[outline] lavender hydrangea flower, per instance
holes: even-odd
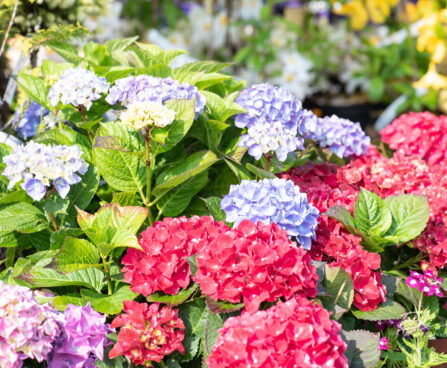
[[[279,179],[265,179],[259,182],[255,181],[242,180],[239,185],[231,185],[229,194],[224,196],[220,204],[222,209],[226,214],[226,221],[233,222],[235,227],[246,218],[254,222],[260,221],[266,224],[275,223],[287,231],[290,236],[295,236],[304,249],[311,249],[311,239],[315,239],[315,232],[318,222],[319,213],[317,209],[308,203],[307,194],[301,193],[299,187],[289,180]]]
[[[7,165],[2,174],[9,179],[8,189],[12,189],[16,183],[21,182],[21,186],[27,193],[31,197],[37,201],[41,200],[44,196],[49,186],[53,184],[61,197],[65,198],[69,191],[71,185],[79,183],[81,179],[76,173],[84,175],[89,167],[82,157],[82,150],[77,146],[64,146],[60,145],[48,146],[30,141],[27,145],[16,147],[13,153],[4,157],[3,162]]]
[[[46,109],[42,106],[34,101],[32,101],[25,109],[22,115],[22,106],[17,110],[12,121],[12,123],[18,135],[25,140],[35,136],[38,130],[38,128],[42,126],[43,130],[47,130],[52,128],[56,126],[57,122],[56,118],[50,111]]]
[[[331,151],[341,158],[345,157],[358,156],[366,154],[371,142],[370,138],[362,130],[359,123],[354,123],[349,120],[341,118],[335,115],[329,117],[319,118],[309,111],[305,111],[300,118],[299,133],[306,138],[312,139],[317,141],[321,147],[326,147]]]
[[[60,77],[56,83],[51,87],[49,92],[48,97],[52,106],[56,106],[60,101],[64,105],[70,104],[76,107],[81,106],[85,106],[87,110],[91,107],[93,101],[100,99],[102,94],[107,92],[110,86],[105,77],[98,77],[91,71],[79,67],[75,69],[71,68],[66,70]]]
[[[275,87],[269,84],[260,84],[244,90],[240,93],[235,102],[245,109],[247,113],[238,114],[235,119],[235,126],[242,128],[247,128],[247,133],[242,135],[239,146],[244,147],[248,147],[248,153],[258,159],[264,154],[275,152],[279,161],[285,161],[288,153],[303,148],[304,141],[302,137],[297,136],[299,118],[302,111],[301,103],[289,92],[281,88]]]
[[[89,303],[85,307],[68,304],[68,306],[64,313],[65,319],[65,324],[63,333],[56,342],[54,349],[48,360],[48,368],[96,368],[95,362],[97,359],[104,360],[104,347],[111,343],[105,335],[111,331],[109,325],[105,323],[105,316],[93,310]]]
[[[195,108],[196,114],[200,114],[203,110],[206,103],[206,98],[200,94],[196,87],[185,83],[181,83],[171,78],[162,78],[145,75],[141,75],[134,77],[132,76],[117,80],[106,98],[107,102],[112,105],[118,102],[125,106],[139,102],[150,101],[162,104],[167,101],[173,99],[196,99],[196,106]]]
[[[59,335],[64,321],[62,315],[47,305],[40,305],[36,300],[33,293],[30,289],[19,286],[11,286],[0,281],[0,367],[7,367],[18,368],[22,367],[23,361],[28,358],[34,359],[40,362],[44,361],[52,350],[54,341]]]

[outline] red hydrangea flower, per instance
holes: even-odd
[[[308,300],[304,297],[290,299],[286,302],[280,302],[267,310],[253,313],[243,312],[241,316],[235,317],[229,317],[219,331],[221,333],[207,360],[208,368],[268,368],[272,367],[291,368],[343,368],[348,367],[348,361],[344,354],[347,346],[339,334],[341,327],[339,323],[330,319],[330,313],[318,304]]]
[[[438,117],[428,112],[422,113],[411,113],[402,115],[381,131],[382,140],[389,144],[390,148],[405,156],[415,155],[421,159],[423,159],[430,165],[434,165],[447,161],[447,116],[441,116]]]
[[[200,217],[194,216],[189,219],[185,217],[175,218],[166,218],[162,221],[155,223],[140,234],[139,242],[144,251],[130,248],[122,261],[125,280],[131,284],[131,290],[146,296],[160,290],[168,294],[175,295],[182,288],[186,289],[190,283],[191,279],[190,266],[185,258],[195,254],[199,251],[218,235],[230,229],[222,222],[217,223],[209,216]]]
[[[234,303],[240,302],[242,297],[247,311],[256,311],[262,301],[274,301],[280,297],[290,298],[296,294],[303,294],[310,297],[315,297],[317,292],[317,282],[318,278],[315,268],[311,264],[311,255],[288,238],[287,232],[274,223],[266,225],[261,222],[255,224],[248,220],[244,220],[236,228],[219,235],[206,247],[196,257],[198,270],[193,278],[200,286],[202,292],[215,300],[224,300]]]
[[[431,266],[443,268],[447,263],[447,230],[444,223],[440,223],[436,224],[432,221],[430,221],[427,226],[423,233],[417,238],[413,241],[413,245],[421,251],[429,254],[429,258]]]
[[[165,356],[170,354],[176,350],[184,354],[184,348],[182,344],[185,328],[183,322],[178,316],[178,311],[167,306],[160,308],[160,303],[154,303],[150,305],[133,301],[123,301],[125,313],[119,315],[112,321],[111,328],[116,328],[121,327],[118,337],[118,341],[108,354],[111,359],[121,355],[129,357],[134,364],[137,365],[152,361],[160,362]]]

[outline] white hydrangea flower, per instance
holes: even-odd
[[[163,105],[152,101],[144,101],[140,102],[135,102],[129,105],[127,109],[121,113],[120,118],[121,122],[125,125],[135,129],[141,129],[149,126],[153,126],[161,128],[165,127],[173,122],[175,118],[175,112],[169,109]]]
[[[76,107],[83,105],[87,110],[91,107],[92,101],[100,99],[103,93],[107,93],[110,86],[105,77],[98,77],[91,71],[79,67],[75,69],[71,68],[66,70],[60,77],[58,81],[51,87],[49,92],[48,97],[52,106],[56,106],[60,101],[64,105],[70,104]]]

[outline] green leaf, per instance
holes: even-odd
[[[226,217],[226,213],[222,210],[220,206],[221,198],[215,197],[210,197],[208,198],[202,198],[202,199],[205,203],[209,211],[211,216],[218,222],[219,221],[225,221]]]
[[[346,228],[352,232],[351,230],[356,231],[354,220],[349,210],[344,207],[339,205],[335,205],[335,206],[330,207],[327,211],[322,214],[329,217],[330,217],[338,221],[343,224]]]
[[[157,203],[157,207],[162,214],[167,217],[174,217],[180,215],[188,206],[193,196],[199,192],[208,182],[208,172],[202,172],[179,185],[162,197],[160,199]]]
[[[390,228],[392,221],[391,213],[383,203],[379,196],[362,188],[355,205],[354,220],[357,229],[366,234],[370,232],[377,236],[379,236],[386,232]]]
[[[81,63],[84,59],[83,58],[79,56],[78,50],[72,45],[68,43],[56,42],[52,41],[49,45],[51,49],[52,49],[66,60],[70,62],[70,63],[77,64]]]
[[[233,304],[228,302],[219,300],[220,301],[215,301],[215,300],[208,296],[206,296],[205,300],[207,306],[213,314],[224,313],[231,313],[240,310],[244,307],[244,303]]]
[[[135,204],[135,200],[136,194],[135,192],[116,192],[118,193],[113,193],[112,203],[115,203],[121,206],[131,206]]]
[[[182,303],[179,307],[179,317],[183,320],[185,327],[185,336],[182,342],[186,352],[181,361],[187,361],[193,359],[199,351],[200,342],[204,337],[206,322],[208,317],[209,311],[206,307],[205,301],[202,299],[197,299],[193,302]]]
[[[380,337],[379,333],[374,333],[364,330],[360,330],[344,331],[343,329],[342,334],[343,338],[347,344],[347,349],[344,355],[348,358],[349,366],[351,368],[375,368],[380,358],[380,351],[379,347]]]
[[[156,181],[156,184],[152,192],[152,195],[156,201],[168,192],[190,178],[200,173],[218,161],[218,157],[211,151],[200,151],[191,155],[181,164],[169,168],[161,172]]]
[[[109,51],[111,53],[116,50],[125,50],[138,39],[138,36],[134,36],[136,37],[123,38],[110,40],[105,43],[105,45]]]
[[[127,192],[138,192],[142,193],[146,178],[146,166],[143,158],[145,150],[145,145],[144,140],[138,132],[129,130],[120,123],[106,123],[100,125],[94,140],[93,155],[93,161],[98,168],[102,176],[108,184],[117,190]]]
[[[123,308],[123,301],[127,300],[131,300],[135,299],[138,295],[130,290],[130,285],[122,285],[111,295],[107,295],[101,294],[91,290],[85,289],[81,289],[81,295],[85,300],[90,302],[93,309],[101,313],[106,314],[117,314],[121,312]]]
[[[247,163],[246,166],[247,169],[254,174],[259,177],[263,179],[274,179],[278,178],[272,173],[259,168],[249,163]]]
[[[175,295],[169,295],[161,292],[157,292],[146,297],[147,301],[152,302],[156,302],[163,303],[167,304],[171,306],[176,306],[182,304],[197,290],[198,286],[195,282],[192,286],[187,289],[182,289]]]
[[[385,89],[385,83],[383,79],[379,76],[376,76],[371,79],[369,94],[370,99],[374,102],[376,102],[380,101],[384,93]]]
[[[24,73],[20,73],[17,77],[16,80],[21,89],[27,94],[27,96],[41,105],[47,108],[52,109],[52,107],[49,102],[47,95],[45,86],[45,82],[40,78],[30,75]]]
[[[218,330],[223,327],[225,319],[225,315],[221,314],[216,314],[208,313],[207,320],[206,320],[204,336],[203,343],[203,354],[204,352],[203,360],[205,361],[211,353],[213,347],[217,341],[219,334]]]
[[[86,304],[86,301],[81,297],[77,294],[66,294],[64,295],[57,296],[52,300],[52,304],[56,310],[64,311],[67,308],[68,304],[83,306]]]
[[[412,289],[406,284],[404,280],[400,280],[402,281],[397,285],[396,293],[400,295],[410,302],[411,302],[413,306],[417,307],[419,303],[421,292],[416,288]]]
[[[405,308],[398,303],[388,298],[386,302],[378,306],[375,310],[371,311],[365,312],[358,310],[352,310],[352,312],[356,318],[364,320],[376,321],[381,320],[397,319],[401,319],[406,312]]]
[[[79,237],[83,234],[82,230],[78,228],[73,228],[65,227],[61,229],[52,233],[50,237],[50,249],[53,250],[57,250],[62,246],[64,241],[66,237]]]
[[[163,145],[155,142],[151,142],[151,150],[155,156],[156,155],[169,150],[175,146],[188,132],[192,125],[195,117],[195,111],[196,99],[190,99],[188,100],[170,100],[165,103],[165,106],[176,113],[174,122],[166,127],[164,128],[155,129],[152,134],[156,135],[162,132],[165,136]]]
[[[391,213],[393,222],[389,230],[384,234],[384,238],[393,242],[398,243],[407,242],[415,238],[425,229],[429,216],[429,207],[428,202],[425,196],[411,195],[403,194],[405,195],[390,196],[384,199],[384,203]]]
[[[86,269],[98,266],[100,258],[98,251],[94,245],[87,240],[69,237],[66,237],[62,246],[53,259],[54,268],[58,271],[65,273],[69,273],[78,270]]]
[[[173,73],[175,78],[181,82],[183,81],[179,79],[179,76],[184,75],[188,73],[195,72],[207,72],[209,73],[218,72],[232,64],[230,63],[225,63],[213,61],[205,60],[207,61],[198,61],[190,63],[185,64],[182,66],[174,69]]]
[[[66,274],[61,274],[54,270],[49,268],[34,267],[19,277],[18,279],[23,281],[31,287],[39,288],[67,286],[82,286],[93,289],[99,292],[102,290],[104,274],[100,270],[93,268],[81,270]]]
[[[40,211],[37,207],[25,202],[10,204],[0,205],[0,232],[6,232],[17,231],[23,233],[35,233],[48,227],[48,223],[42,211]]]
[[[354,295],[354,286],[350,275],[346,272],[340,267],[331,267],[326,264],[325,271],[325,277],[323,281],[323,285],[328,293],[334,297],[338,305],[346,309],[350,309],[353,301]]]
[[[251,173],[243,166],[236,162],[236,161],[225,158],[225,163],[227,164],[238,179],[239,181],[244,180],[251,180],[253,179]]]
[[[73,145],[77,145],[81,148],[82,152],[82,156],[86,161],[91,163],[92,161],[91,143],[88,137],[78,132],[67,126],[63,126],[62,128],[54,128],[42,133],[34,138],[32,139],[38,143],[49,144],[54,144],[71,146]]]

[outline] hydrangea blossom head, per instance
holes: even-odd
[[[51,86],[48,96],[50,102],[52,106],[56,106],[60,101],[63,105],[84,106],[88,110],[91,106],[93,101],[100,99],[102,95],[108,91],[110,86],[105,77],[98,77],[91,71],[79,67],[75,69],[71,68],[66,70],[60,77],[56,83]]]
[[[289,240],[287,233],[276,224],[266,225],[260,222],[255,224],[248,220],[244,220],[236,228],[219,235],[206,247],[201,250],[196,257],[197,271],[193,278],[199,285],[202,292],[215,300],[224,300],[234,303],[240,303],[242,298],[246,309],[251,312],[257,310],[261,302],[268,301],[272,302],[281,297],[290,298],[297,294],[301,294],[311,297],[315,297],[318,277],[315,269],[311,264],[311,257],[309,253]]]
[[[68,308],[64,311],[65,323],[63,333],[57,340],[55,344],[54,349],[48,362],[48,368],[94,368],[96,359],[104,360],[104,347],[110,344],[110,341],[106,338],[106,334],[111,332],[108,324],[105,323],[105,317],[92,309],[89,303],[85,307],[68,304]]]
[[[247,128],[247,133],[242,135],[239,145],[243,147],[248,147],[248,153],[258,160],[265,153],[275,152],[280,161],[285,161],[288,153],[299,149],[303,149],[303,139],[297,136],[299,117],[302,110],[301,103],[289,92],[281,88],[275,87],[269,84],[258,84],[242,91],[235,101],[237,103],[246,110],[246,113],[238,114],[235,119],[235,125],[240,128]]]
[[[321,131],[316,133],[320,133],[320,136],[316,138],[321,147],[326,147],[340,158],[355,156],[359,156],[366,154],[371,143],[370,139],[363,131],[359,123],[354,123],[349,120],[341,118],[335,115],[334,115],[320,119],[320,127]]]
[[[70,189],[70,185],[79,183],[82,179],[76,173],[83,175],[89,167],[82,157],[82,151],[78,146],[48,145],[40,144],[32,141],[24,146],[17,146],[12,154],[8,155],[3,158],[6,167],[2,174],[9,179],[8,189],[12,189],[14,185],[20,182],[22,187],[30,197],[37,201],[41,200],[44,196],[49,186],[53,184],[61,197],[65,198]]]
[[[185,83],[181,83],[171,78],[162,78],[145,75],[140,75],[135,77],[131,76],[117,80],[106,98],[107,103],[113,104],[120,102],[124,107],[137,102],[150,101],[162,104],[169,100],[176,99],[196,99],[196,104],[195,108],[196,114],[200,114],[203,110],[206,103],[206,98],[200,93],[196,87]]]
[[[31,100],[31,103],[25,107],[23,114],[22,113],[23,105],[16,111],[12,123],[18,135],[25,140],[29,138],[34,137],[37,133],[39,128],[42,127],[42,131],[50,129],[56,126],[57,120],[55,116],[51,114],[49,110],[45,109],[39,104]]]
[[[426,270],[421,274],[414,271],[410,271],[410,275],[405,281],[407,285],[411,288],[416,288],[426,296],[430,296],[435,295],[441,298],[444,297],[441,287],[443,280],[442,278],[438,278],[434,272],[430,270]]]
[[[258,368],[268,367],[325,368],[348,368],[348,361],[344,354],[347,347],[340,335],[341,325],[337,322],[330,319],[330,313],[318,304],[301,297],[284,302],[279,302],[274,306],[266,310],[253,313],[243,312],[241,316],[228,318],[220,330],[220,334],[207,360],[208,368],[220,368],[224,367],[233,368],[245,367]]]
[[[121,328],[118,337],[118,341],[109,353],[110,359],[122,355],[129,357],[135,365],[144,364],[149,361],[153,361],[160,362],[165,356],[170,354],[177,350],[184,355],[184,348],[182,344],[185,328],[183,322],[178,316],[178,310],[172,309],[168,306],[160,307],[160,303],[154,303],[149,306],[147,303],[139,303],[132,301],[124,301],[124,309],[125,313],[119,315],[112,321],[111,328]]]
[[[34,359],[40,362],[46,360],[53,347],[54,342],[61,332],[61,327],[64,322],[63,316],[47,305],[40,305],[36,300],[33,293],[30,289],[19,286],[13,286],[3,283],[0,279],[0,360],[1,366],[18,368],[22,367],[22,361],[28,358]]]
[[[191,270],[186,258],[195,254],[210,243],[217,235],[231,229],[222,222],[217,223],[209,216],[200,217],[194,216],[189,219],[185,217],[175,218],[167,218],[155,223],[140,234],[139,242],[144,251],[129,248],[122,261],[125,280],[131,284],[131,290],[146,296],[160,290],[168,294],[174,295],[178,293],[181,288],[186,289],[191,282]]]
[[[143,101],[141,102],[136,102],[129,105],[126,110],[121,113],[120,118],[122,124],[138,130],[147,127],[155,127],[162,128],[173,123],[175,116],[175,112],[158,103],[150,101]]]
[[[253,222],[261,221],[265,224],[275,223],[287,231],[290,236],[295,236],[304,249],[311,249],[311,239],[315,237],[315,232],[318,222],[319,213],[317,209],[308,203],[307,194],[300,192],[299,186],[295,186],[292,181],[281,179],[266,179],[259,181],[254,181],[242,180],[239,185],[231,185],[229,194],[223,197],[220,206],[226,214],[226,221],[234,223],[235,227],[245,219],[249,219]]]

